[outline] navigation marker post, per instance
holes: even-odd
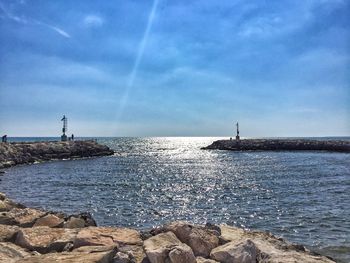
[[[61,141],[67,141],[67,135],[65,134],[67,131],[67,119],[65,115],[64,115],[62,119],[60,120],[63,121],[63,126],[62,131],[63,133],[61,137]]]

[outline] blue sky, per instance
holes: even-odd
[[[59,1],[35,0],[0,0],[0,132],[12,136],[60,136],[62,114],[68,115],[69,132],[78,136],[229,136],[233,133],[235,120],[240,122],[242,136],[309,136],[350,135],[350,1],[344,0],[268,0],[203,0],[199,1],[171,0],[125,0],[105,1],[65,0]]]

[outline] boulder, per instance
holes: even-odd
[[[34,256],[17,261],[15,263],[49,263],[53,262],[66,263],[107,263],[112,262],[113,258],[115,254],[115,250],[110,250],[112,251],[86,253],[74,252],[51,253],[43,255]]]
[[[0,212],[4,212],[12,210],[14,208],[25,208],[24,206],[14,202],[9,199],[5,198],[2,200],[0,200]]]
[[[169,253],[169,256],[170,262],[175,263],[183,263],[181,262],[192,263],[190,262],[196,263],[196,260],[193,252],[191,248],[188,246],[184,244],[182,245],[180,245],[173,247]]]
[[[15,226],[4,225],[0,225],[0,242],[11,242],[15,240],[15,237],[18,231],[19,231],[19,227]]]
[[[259,249],[261,251],[258,257],[259,262],[279,262],[290,263],[294,262],[313,263],[328,263],[333,261],[323,256],[313,254],[306,250],[303,246],[299,245],[292,244],[267,232],[257,231],[246,231],[242,229],[225,225],[220,226],[222,234],[221,238],[225,240],[231,244],[237,245],[249,239],[254,242],[254,243]]]
[[[211,258],[217,261],[224,263],[254,263],[258,262],[257,259],[260,253],[260,251],[257,247],[252,241],[248,239],[244,242],[237,244],[235,242],[231,242],[213,249],[210,255]]]
[[[196,226],[185,222],[174,222],[170,224],[165,226],[164,225],[164,230],[173,232],[178,238],[181,242],[185,243],[190,246],[196,256],[208,257],[212,249],[213,249],[219,245],[219,238],[220,234],[219,231],[200,226]]]
[[[55,251],[60,252],[64,250],[69,243],[73,243],[77,235],[77,231],[72,229],[55,228],[51,228],[43,226],[32,228],[24,228],[19,231],[16,238],[15,243],[20,246],[28,249],[36,251],[40,253],[47,253]]]
[[[219,263],[219,262],[214,260],[201,257],[197,257],[196,259],[196,263]]]
[[[190,247],[183,243],[178,239],[174,233],[169,231],[169,232],[159,234],[148,239],[144,241],[144,249],[147,256],[151,263],[163,263],[167,262],[172,263],[180,263],[184,262],[189,263],[195,263],[196,261],[194,254]]]
[[[97,226],[96,221],[95,221],[90,213],[79,213],[81,214],[73,215],[69,216],[66,220],[66,222],[64,225],[65,228],[79,228],[93,226]]]
[[[134,263],[134,262],[130,256],[129,254],[121,252],[117,252],[114,258],[113,259],[113,263]]]
[[[132,261],[136,263],[142,263],[149,262],[145,253],[142,246],[136,245],[125,245],[118,248],[118,251],[128,254]]]
[[[15,262],[20,259],[31,256],[31,253],[28,251],[12,243],[0,242],[0,263],[10,263]]]
[[[74,246],[75,248],[83,246],[101,246],[122,245],[126,244],[131,245],[141,245],[142,241],[139,232],[135,230],[126,228],[108,227],[88,227],[80,230],[74,242]]]
[[[0,224],[15,225],[17,225],[21,227],[32,227],[37,219],[38,219],[46,214],[47,213],[36,209],[26,208],[25,209],[13,208],[13,209],[7,212],[1,212],[0,215]]]
[[[58,227],[62,227],[64,222],[64,219],[60,218],[55,215],[51,214],[49,214],[36,220],[34,225],[32,227],[45,226],[53,228]]]
[[[75,217],[70,217],[64,224],[64,228],[81,228],[85,227],[85,221],[83,219]]]
[[[4,193],[0,192],[0,200],[5,200],[6,196]]]

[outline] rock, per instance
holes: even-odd
[[[88,227],[80,230],[74,242],[74,246],[75,248],[83,246],[101,246],[122,245],[126,244],[131,245],[141,245],[142,241],[140,235],[138,231],[132,229],[112,227]]]
[[[220,235],[219,231],[210,229],[204,227],[196,226],[189,224],[185,222],[174,222],[165,226],[165,230],[173,232],[177,236],[181,242],[185,243],[190,246],[196,256],[208,257],[212,249],[213,249],[219,245],[219,240],[218,236]]]
[[[179,262],[195,263],[196,260],[192,251],[190,247],[183,243],[178,239],[174,233],[169,231],[169,232],[159,234],[148,239],[144,241],[144,249],[147,256],[151,263],[163,263],[167,262],[172,263],[181,263]]]
[[[81,213],[77,215],[72,215],[67,218],[67,222],[64,225],[65,228],[80,228],[92,226],[97,226],[96,221],[95,221],[90,213]]]
[[[115,245],[111,246],[85,246],[74,249],[73,252],[87,253],[104,252],[113,250],[117,251],[117,246]]]
[[[114,258],[113,259],[113,263],[134,263],[132,259],[130,258],[128,254],[121,252],[117,252]]]
[[[135,263],[144,263],[149,262],[145,253],[142,247],[143,246],[133,245],[125,245],[118,248],[118,251],[128,254]]]
[[[303,251],[306,249],[302,246],[296,246],[267,232],[257,231],[245,231],[242,229],[225,225],[221,225],[222,238],[228,242],[233,243],[237,245],[242,242],[248,239],[252,240],[254,242],[261,252],[259,255],[259,262],[279,262],[290,263],[294,262],[313,263],[324,263],[335,262],[323,256],[313,254],[308,251]]]
[[[196,263],[196,259],[193,252],[189,246],[185,245],[180,245],[172,248],[173,249],[169,252],[169,256],[170,262],[175,263],[180,263],[185,262],[192,263],[190,262]]]
[[[12,210],[14,208],[19,208],[21,209],[26,208],[24,206],[16,203],[6,198],[2,199],[4,200],[0,200],[0,212],[4,212]]]
[[[63,219],[56,216],[52,214],[49,214],[36,220],[35,225],[34,223],[33,227],[44,226],[45,226],[53,228],[58,227],[62,227],[64,222],[64,220]]]
[[[98,252],[85,253],[75,252],[49,253],[44,255],[34,256],[17,261],[15,263],[51,263],[55,262],[64,263],[107,263],[112,262],[114,256],[116,252],[115,250],[110,250],[112,251]]]
[[[211,258],[217,261],[224,263],[256,263],[259,255],[260,251],[257,247],[252,241],[248,239],[244,242],[237,244],[235,242],[231,242],[213,249],[210,255]]]
[[[15,226],[4,225],[0,225],[0,242],[11,242],[15,240],[16,235],[19,230],[19,227]]]
[[[29,227],[33,226],[36,220],[46,214],[47,213],[36,209],[26,208],[24,209],[14,208],[7,212],[1,212],[0,215],[0,224],[15,225],[17,225],[21,227]]]
[[[0,200],[5,200],[6,196],[5,194],[0,192]]]
[[[67,222],[64,223],[64,228],[81,228],[85,227],[85,221],[83,219],[74,217],[70,217]]]
[[[22,258],[31,256],[31,253],[28,251],[11,243],[0,242],[0,263],[8,263],[17,262],[17,260],[22,259]]]
[[[197,257],[196,260],[197,263],[219,263],[219,262],[214,260],[201,257]]]
[[[77,235],[77,231],[72,229],[54,228],[40,226],[33,228],[24,228],[19,231],[16,238],[15,243],[20,246],[28,249],[36,251],[40,253],[47,253],[55,251],[60,252],[64,250],[68,243],[73,243]]]
[[[246,239],[246,233],[243,229],[235,227],[224,225],[220,225],[221,233],[220,239],[224,241],[223,243],[227,243],[233,241],[237,242],[235,243],[239,243],[243,240]]]

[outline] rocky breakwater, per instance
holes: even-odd
[[[320,151],[343,152],[350,153],[350,141],[340,140],[317,140],[295,139],[244,139],[239,141],[233,140],[219,140],[214,142],[210,145],[201,149],[216,149],[221,150],[244,151]]]
[[[81,214],[68,216],[64,214],[27,208],[8,199],[5,195],[0,193],[0,263],[43,263],[54,262],[71,263],[76,262],[89,263],[208,263],[220,262],[225,263],[285,262],[329,263],[334,261],[326,257],[310,252],[302,246],[293,244],[265,232],[249,231],[225,225],[195,225],[184,222],[175,222],[143,232],[132,229],[116,227],[98,227],[92,217],[88,214]]]
[[[58,159],[73,159],[78,158],[99,156],[112,155],[114,152],[106,146],[98,144],[98,143],[92,140],[86,141],[78,141],[56,142],[34,142],[12,143],[0,143],[0,168],[8,167],[19,164],[26,164]]]

